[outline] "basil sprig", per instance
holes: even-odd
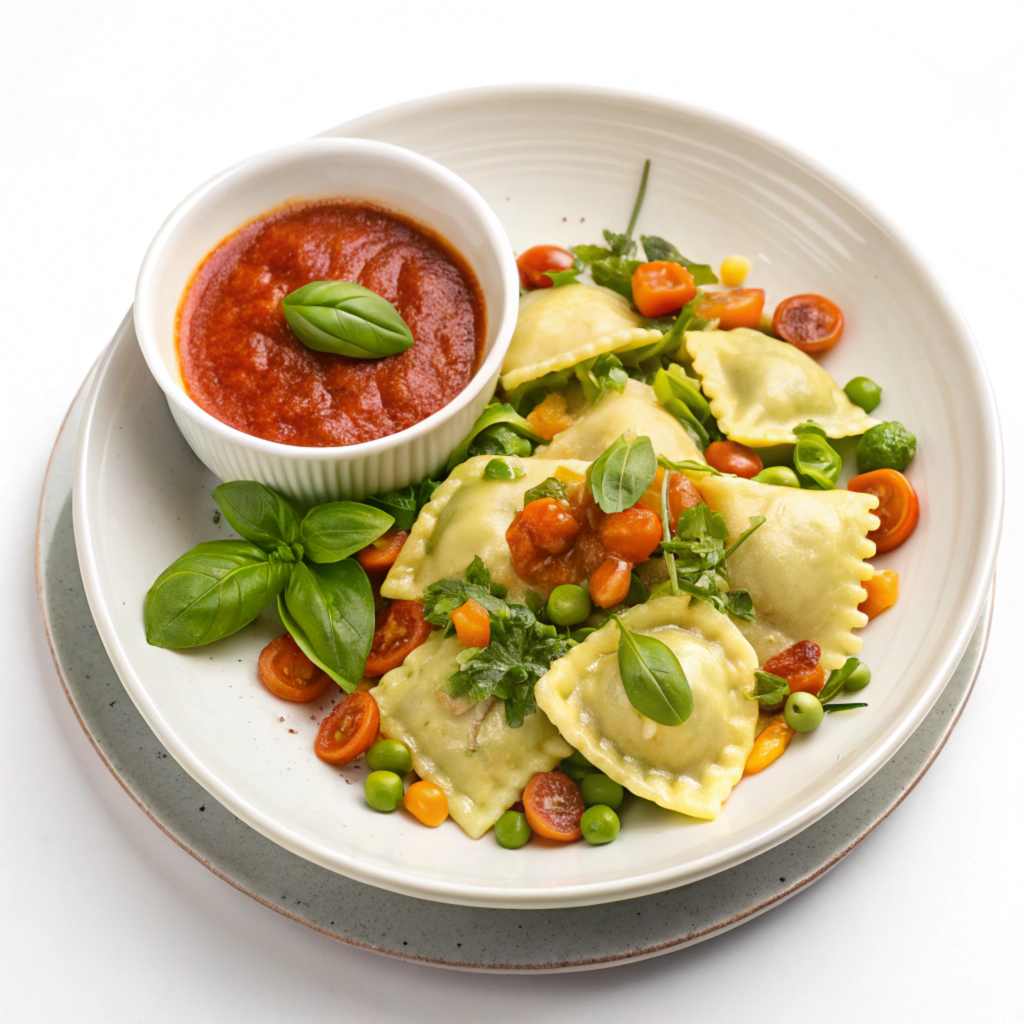
[[[197,545],[161,573],[147,594],[143,611],[147,642],[159,647],[188,648],[214,642],[250,624],[275,597],[283,622],[302,650],[347,691],[353,690],[362,677],[374,630],[374,601],[367,575],[351,555],[377,539],[395,523],[394,517],[376,507],[354,502],[338,502],[317,506],[301,519],[289,500],[255,481],[236,481],[217,487],[213,493],[228,522],[246,539],[207,542]]]
[[[650,438],[645,436],[631,437],[624,433],[593,463],[588,472],[591,491],[596,502],[605,513],[612,513],[622,511],[633,506],[645,492],[653,481],[657,470],[657,460]]]
[[[612,615],[620,633],[617,655],[620,675],[626,695],[634,708],[646,717],[659,724],[669,726],[682,725],[693,711],[693,697],[687,678],[674,652],[663,642],[651,636],[630,632],[617,615]]]
[[[791,693],[787,679],[761,670],[757,670],[754,674],[756,683],[755,692],[746,695],[748,699],[756,700],[763,708],[770,708],[782,703]]]
[[[394,526],[397,530],[406,531],[410,530],[420,510],[431,500],[433,493],[440,484],[439,481],[428,479],[415,486],[411,485],[397,491],[384,492],[365,498],[366,504],[382,510],[394,518]]]
[[[532,455],[533,447],[547,442],[532,431],[528,422],[510,404],[494,402],[486,406],[467,436],[451,454],[447,467],[448,473],[467,459],[480,454],[503,455],[526,457]]]
[[[374,359],[396,354],[408,349],[415,340],[408,326],[391,303],[379,295],[357,283],[344,281],[314,281],[298,289],[282,298],[282,307],[288,325],[303,344],[314,350],[363,359]]]

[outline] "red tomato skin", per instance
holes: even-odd
[[[531,290],[553,287],[553,281],[547,275],[547,271],[560,272],[571,270],[575,264],[575,258],[572,253],[560,247],[552,245],[535,245],[520,254],[516,261],[522,286]]]

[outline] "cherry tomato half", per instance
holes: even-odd
[[[314,745],[314,751],[317,757],[331,764],[340,765],[348,764],[368,749],[376,739],[380,722],[379,711],[375,700],[371,694],[361,691],[355,691],[344,698],[321,723]]]
[[[309,702],[322,695],[332,681],[329,675],[313,663],[300,648],[291,635],[286,633],[274,640],[264,648],[259,657],[258,670],[261,682],[278,697],[296,703]]]
[[[822,689],[825,679],[824,670],[820,663],[820,647],[811,641],[800,641],[767,660],[763,667],[764,671],[786,679],[791,692],[808,692],[816,695]]]
[[[561,272],[573,269],[576,260],[573,254],[560,247],[552,245],[536,245],[521,253],[517,260],[521,284],[528,289],[550,288],[553,283],[547,272]]]
[[[400,531],[392,529],[386,532],[377,540],[355,554],[356,559],[366,572],[385,572],[393,566],[408,536],[408,531]]]
[[[696,296],[696,286],[692,275],[688,269],[681,265],[670,261],[653,261],[639,265],[632,275],[632,288],[633,302],[642,315],[649,318],[657,318],[679,310]]]
[[[749,479],[760,473],[763,468],[762,460],[753,449],[734,441],[716,441],[709,444],[704,453],[704,458],[711,467],[723,473],[728,473]]]
[[[919,502],[915,491],[909,480],[896,469],[883,468],[856,476],[849,481],[847,489],[857,492],[874,494],[879,500],[879,506],[871,513],[880,519],[880,528],[868,534],[868,539],[874,542],[878,553],[888,552],[900,546],[913,532],[919,520]]]
[[[425,621],[422,602],[415,600],[396,600],[382,608],[376,615],[374,636],[364,672],[367,676],[378,677],[402,664],[408,655],[427,640],[431,631],[431,625]]]
[[[829,350],[840,340],[844,327],[844,319],[841,309],[827,298],[811,294],[803,294],[788,298],[778,305],[773,315],[772,330],[780,338],[806,353],[817,353]]]
[[[738,328],[748,328],[755,329],[759,326],[765,300],[765,293],[763,289],[735,289],[727,292],[705,292],[696,307],[696,315],[708,319],[718,319],[720,329],[727,330]]]
[[[589,581],[589,591],[593,602],[601,608],[608,608],[625,601],[629,591],[633,566],[631,562],[623,560],[610,554],[593,572]]]
[[[580,820],[586,807],[577,784],[562,772],[554,771],[534,775],[524,791],[522,800],[529,825],[533,831],[546,838],[566,842],[578,839],[582,836]]]
[[[609,514],[602,520],[599,531],[602,544],[609,553],[634,564],[646,561],[657,548],[662,538],[662,526],[660,516],[645,505],[638,504],[622,511]]]

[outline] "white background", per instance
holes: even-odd
[[[94,2],[7,4],[0,42],[0,153],[4,496],[0,506],[4,670],[0,711],[0,1019],[137,1021],[514,1019],[610,1021],[651,1020],[1019,1020],[1024,1005],[1021,856],[1024,845],[1020,567],[1021,437],[1024,432],[1024,292],[1022,6],[1017,2],[805,2],[550,4],[174,2],[153,4]],[[1007,450],[1007,516],[992,644],[975,693],[944,753],[898,812],[819,884],[758,920],[698,947],[632,966],[566,976],[470,976],[399,963],[345,947],[274,914],[223,883],[167,839],[132,803],[97,759],[61,694],[38,619],[33,568],[35,511],[49,449],[79,383],[130,304],[138,263],[163,216],[192,186],[249,153],[300,138],[385,104],[453,88],[514,81],[593,82],[659,93],[734,116],[798,146],[864,191],[918,243],[961,304],[982,348],[998,393]]]

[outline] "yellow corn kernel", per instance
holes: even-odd
[[[748,258],[738,255],[730,255],[722,263],[720,269],[720,277],[721,283],[728,287],[737,287],[742,285],[751,267],[751,262]]]

